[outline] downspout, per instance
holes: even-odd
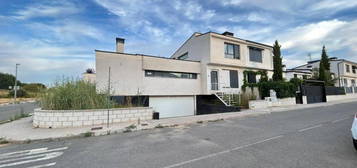
[[[340,88],[341,86],[341,82],[340,71],[339,67],[341,67],[339,65],[344,61],[340,61],[337,65],[338,74],[339,86]]]

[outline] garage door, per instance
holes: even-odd
[[[153,108],[154,110],[155,111],[160,113],[160,118],[176,117],[183,116],[189,116],[194,115],[195,108],[195,104],[194,97],[192,96],[186,96],[184,97],[150,97],[149,100],[149,106]]]

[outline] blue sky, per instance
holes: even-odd
[[[13,0],[9,1],[0,0],[0,72],[14,73],[16,63],[20,63],[19,79],[26,82],[42,82],[48,84],[61,77],[77,77],[87,68],[95,68],[95,62],[94,49],[114,51],[115,47],[115,37],[121,37],[126,38],[125,51],[129,53],[138,53],[169,57],[192,33],[212,31],[218,32],[231,31],[238,37],[272,45],[276,38],[282,45],[284,62],[289,68],[304,63],[308,60],[307,54],[311,53],[313,60],[320,57],[322,45],[326,45],[329,56],[348,59],[357,62],[357,0],[301,0],[297,1],[277,0],[264,1],[260,0],[195,0],[191,1],[181,0]]]

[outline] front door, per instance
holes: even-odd
[[[218,90],[218,71],[211,71],[211,90]]]

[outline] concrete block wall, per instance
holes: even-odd
[[[295,105],[296,103],[296,101],[294,97],[293,98],[289,98],[277,99],[276,101],[258,100],[249,101],[249,109],[262,109],[270,107],[279,107],[284,106]]]
[[[33,117],[33,126],[41,128],[66,128],[70,127],[93,126],[98,125],[107,124],[108,120],[108,109],[100,109],[78,110],[47,110],[35,109]],[[140,120],[141,121],[148,120],[152,119],[153,109],[149,107],[137,107],[133,108],[125,108],[109,109],[109,124],[113,123],[128,122],[136,121]]]

